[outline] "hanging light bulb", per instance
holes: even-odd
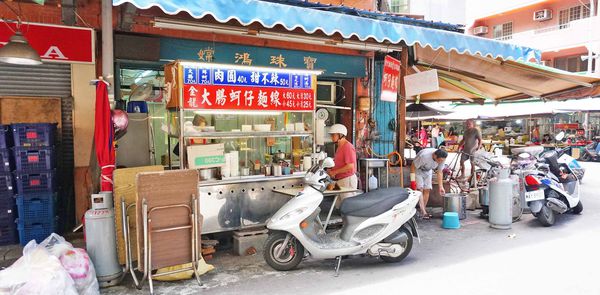
[[[38,65],[42,64],[41,58],[37,51],[32,48],[29,44],[27,40],[23,35],[19,28],[15,33],[3,47],[0,47],[0,62],[12,64],[25,65]]]

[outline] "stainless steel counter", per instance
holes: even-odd
[[[304,174],[297,174],[277,177],[245,178],[232,180],[203,182],[199,183],[200,209],[204,219],[201,233],[210,233],[221,232],[264,225],[271,216],[292,197],[273,192],[274,189],[284,189],[302,187]]]

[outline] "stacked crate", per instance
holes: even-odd
[[[0,246],[18,243],[17,228],[15,221],[17,214],[16,205],[14,195],[12,171],[12,155],[10,151],[12,139],[10,135],[10,131],[9,126],[0,125]]]
[[[11,126],[14,143],[13,154],[15,170],[13,173],[16,190],[16,202],[19,216],[17,226],[21,245],[25,245],[31,240],[35,240],[39,243],[55,231],[55,195],[56,191],[54,141],[55,124],[15,124]]]

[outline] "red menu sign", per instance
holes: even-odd
[[[94,30],[87,28],[60,26],[42,24],[26,23],[21,24],[21,31],[31,45],[40,55],[43,61],[49,61],[71,63],[95,63],[94,46]],[[0,21],[0,47],[7,43],[17,27],[16,23]]]
[[[383,74],[381,88],[381,101],[397,102],[397,94],[399,85],[400,67],[400,61],[390,56],[386,56],[384,62]]]
[[[199,63],[182,65],[183,81],[183,107],[187,109],[219,110],[288,111],[313,111],[315,107],[315,88],[314,75],[306,72],[280,71],[275,69],[255,68],[247,67],[243,68]]]

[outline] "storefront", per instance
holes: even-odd
[[[336,54],[169,38],[153,38],[156,48],[147,50],[159,53],[143,61],[121,58],[128,57],[124,48],[140,37],[117,36],[116,53],[116,97],[123,99],[131,113],[127,136],[117,142],[117,167],[136,167],[150,165],[162,165],[171,169],[189,166],[185,158],[181,162],[179,156],[188,154],[186,147],[193,141],[197,143],[222,143],[227,154],[236,150],[240,165],[224,174],[219,165],[202,170],[201,193],[205,218],[203,231],[208,233],[236,229],[264,223],[287,199],[270,192],[275,187],[291,187],[300,185],[306,166],[304,158],[322,150],[333,157],[334,146],[326,132],[329,126],[339,122],[345,124],[352,135],[357,84],[366,73],[366,56]],[[295,105],[282,109],[275,96],[267,98],[268,109],[250,110],[230,105],[229,88],[225,104],[218,111],[188,104],[182,109],[178,107],[177,100],[168,100],[175,90],[167,90],[174,85],[169,79],[174,73],[164,67],[172,60],[198,61],[207,66],[228,66],[232,69],[222,68],[223,72],[250,69],[237,78],[247,82],[264,82],[267,90],[285,83],[309,83],[310,105]],[[183,124],[193,124],[194,119],[201,120],[214,132],[209,137],[187,141],[178,137]],[[264,76],[256,77],[251,69],[268,70]],[[299,81],[281,79],[289,74],[304,79]],[[267,126],[271,126],[267,132],[254,132]],[[240,93],[241,105],[245,103],[244,93]],[[255,107],[259,90],[254,89]],[[141,110],[135,110],[134,105],[144,104]],[[254,183],[257,187],[249,188],[248,183]],[[202,100],[200,91],[197,103]]]
[[[73,27],[32,23],[23,23],[27,28],[24,35],[42,58],[43,64],[32,66],[16,65],[0,63],[0,125],[6,125],[17,123],[55,123],[59,127],[54,155],[57,163],[58,204],[56,213],[59,217],[60,230],[76,225],[74,194],[74,171],[77,167],[88,166],[92,140],[93,122],[86,119],[90,110],[93,111],[93,103],[89,98],[94,89],[89,86],[89,81],[94,78],[95,64],[95,31],[88,28]],[[16,27],[16,23],[0,21],[0,45],[8,41]]]

